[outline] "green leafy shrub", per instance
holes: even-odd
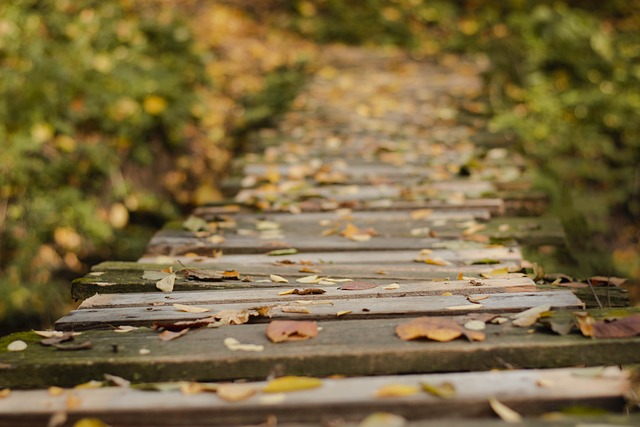
[[[83,259],[116,244],[116,234],[127,225],[130,216],[151,214],[160,217],[175,214],[176,209],[165,184],[175,167],[176,159],[186,152],[185,140],[192,134],[199,110],[196,89],[206,82],[203,59],[193,46],[191,31],[174,11],[136,7],[129,1],[71,0],[17,0],[0,4],[0,138],[2,149],[0,160],[0,293],[0,322],[6,324],[41,313],[54,318],[59,313],[46,313],[47,301],[60,302],[58,310],[64,309],[62,293],[67,289],[50,284],[54,270],[81,271]]]

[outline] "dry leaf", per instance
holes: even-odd
[[[282,377],[276,378],[268,382],[262,390],[265,393],[283,393],[317,388],[322,386],[322,381],[318,378],[298,376],[284,376]]]
[[[180,272],[189,280],[193,280],[209,282],[219,282],[224,280],[223,276],[221,272],[216,270],[201,270],[185,269]]]
[[[467,297],[467,300],[472,303],[478,303],[478,302],[489,298],[491,296],[487,295],[480,295],[474,296],[476,295],[471,295]]]
[[[576,319],[579,328],[584,337],[593,337],[593,325],[595,321],[588,312],[574,312],[574,318]]]
[[[239,280],[240,278],[240,274],[238,271],[234,270],[226,270],[228,271],[224,271],[222,274],[223,279],[228,280]]]
[[[447,342],[457,338],[463,335],[473,341],[480,341],[484,340],[484,334],[480,332],[470,331],[466,330],[452,319],[445,317],[421,317],[399,324],[396,328],[396,334],[403,340],[411,340],[421,338],[427,338],[436,341],[443,342]]]
[[[51,338],[62,337],[66,335],[64,334],[68,334],[71,332],[58,331],[50,330],[42,331],[38,331],[34,330],[33,332],[36,334],[45,338]],[[77,336],[83,334],[80,332],[73,332],[71,333],[73,336]]]
[[[503,267],[505,268],[500,268],[489,271],[491,272],[481,273],[481,277],[488,278],[492,278],[504,276],[509,274],[508,267]]]
[[[126,333],[139,329],[139,327],[125,325],[121,325],[114,329],[114,332],[119,333]]]
[[[472,304],[468,304],[462,305],[450,306],[446,307],[447,310],[456,311],[475,310],[479,309],[483,307],[483,305],[479,303],[476,303]]]
[[[0,389],[0,399],[9,397],[9,396],[11,393],[11,389],[7,388],[2,388],[4,389]]]
[[[51,396],[59,396],[65,393],[65,389],[60,387],[55,386],[51,386],[46,390],[48,390],[48,394]]]
[[[284,249],[279,249],[273,250],[267,253],[268,256],[281,256],[297,254],[298,250],[294,248],[286,248]]]
[[[173,290],[176,278],[176,274],[172,273],[161,279],[156,282],[156,288],[166,293],[172,292]]]
[[[300,305],[334,305],[333,301],[329,300],[297,300],[293,302]]]
[[[74,423],[72,427],[108,427],[110,426],[99,419],[95,418],[82,418]],[[77,398],[75,398],[79,401],[81,399]],[[74,409],[69,407],[68,407],[68,409]]]
[[[167,330],[164,331],[159,334],[159,338],[163,341],[170,341],[178,338],[185,334],[189,331],[189,327],[178,332]]]
[[[433,211],[432,209],[418,209],[420,210],[415,210],[410,213],[410,216],[412,220],[416,221],[425,219],[432,215]]]
[[[219,384],[217,387],[217,395],[222,399],[228,402],[237,402],[245,400],[253,396],[258,390],[253,386],[248,384],[238,384],[230,383],[228,384]]]
[[[400,288],[400,285],[396,283],[394,283],[383,287],[382,289],[387,290],[395,290]]]
[[[345,227],[340,233],[340,235],[350,240],[358,242],[364,242],[369,240],[378,233],[371,228],[364,230],[359,228],[351,223],[348,223]]]
[[[550,304],[545,304],[540,306],[532,308],[518,314],[511,316],[513,320],[512,324],[516,326],[523,327],[527,327],[531,326],[537,322],[537,321],[543,313],[550,311]]]
[[[379,398],[400,397],[413,395],[419,393],[419,389],[416,385],[398,384],[388,384],[390,385],[385,385],[376,390],[375,397]]]
[[[270,275],[270,280],[275,283],[288,283],[288,279],[285,278],[281,276],[273,274]]]
[[[282,291],[277,294],[281,296],[287,295],[294,294],[294,292],[298,289],[290,289],[288,290]]]
[[[361,422],[357,427],[405,427],[407,424],[407,420],[400,416],[395,414],[383,412],[376,412],[369,415],[364,419]]]
[[[322,272],[321,271],[317,269],[310,268],[310,267],[305,266],[301,268],[297,271],[304,273],[318,274]]]
[[[227,325],[238,325],[243,324],[248,322],[250,317],[258,315],[258,312],[255,310],[247,310],[249,309],[239,310],[228,309],[226,310],[222,310],[211,316],[217,320],[218,324]]]
[[[264,351],[264,345],[246,344],[242,344],[234,338],[230,337],[224,339],[224,344],[229,350],[236,351],[250,351],[255,352]]]
[[[109,383],[118,387],[130,387],[131,383],[131,382],[121,377],[105,373],[104,376],[103,374],[105,380]]]
[[[457,393],[454,385],[448,382],[437,385],[432,384],[425,382],[421,382],[421,386],[422,390],[435,396],[445,399],[449,399],[455,397],[456,393]]]
[[[522,416],[510,408],[500,402],[493,397],[489,399],[489,403],[492,409],[504,422],[509,423],[518,423],[522,422]]]
[[[363,290],[372,289],[377,287],[377,285],[369,283],[363,282],[351,282],[344,285],[341,285],[339,289],[342,290]]]
[[[175,308],[179,311],[183,312],[194,313],[202,313],[210,311],[211,310],[207,308],[194,306],[175,303],[173,305],[174,309]]]
[[[352,313],[352,310],[347,310],[343,311],[338,311],[336,314],[336,316],[340,317],[348,314]]]
[[[486,323],[480,320],[470,320],[464,324],[464,328],[468,330],[475,331],[482,331],[486,329]]]
[[[593,337],[598,338],[626,338],[640,335],[640,314],[635,314],[624,318],[607,321],[608,320],[600,320],[592,324]]]
[[[306,307],[285,306],[281,306],[281,311],[285,313],[309,314],[311,314],[311,311]]]
[[[311,276],[307,276],[300,278],[296,279],[296,282],[304,284],[314,284],[320,281],[320,279],[317,275],[313,275]]]
[[[443,266],[448,266],[452,264],[448,261],[444,259],[440,258],[427,258],[419,260],[425,263],[430,265]]]
[[[273,320],[268,326],[266,332],[267,337],[273,342],[277,343],[289,341],[299,341],[314,338],[318,333],[318,327],[316,321],[289,321]]]

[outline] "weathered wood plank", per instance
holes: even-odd
[[[475,298],[484,298],[476,304],[472,303],[463,295],[441,296],[428,296],[406,295],[390,291],[387,296],[382,289],[377,293],[365,293],[349,298],[347,294],[352,291],[342,291],[343,295],[334,296],[318,295],[314,298],[310,296],[278,296],[277,292],[244,300],[232,299],[213,302],[208,301],[195,304],[185,300],[187,304],[210,310],[204,313],[192,313],[179,310],[171,305],[175,303],[169,295],[160,299],[160,305],[151,304],[144,307],[86,308],[72,311],[54,323],[57,330],[74,330],[103,329],[121,325],[152,326],[156,321],[161,323],[206,318],[220,310],[229,310],[238,311],[249,310],[258,306],[271,307],[270,318],[258,318],[255,322],[266,322],[280,319],[303,320],[332,320],[338,318],[340,313],[345,313],[340,319],[367,319],[391,317],[414,317],[424,315],[445,315],[485,312],[502,313],[523,311],[530,308],[548,304],[555,309],[581,309],[585,306],[569,291],[533,293],[509,293],[476,295]],[[284,312],[288,309],[304,309],[304,313]],[[297,301],[313,301],[320,304],[312,305],[301,304]],[[452,311],[449,307],[457,308]]]
[[[503,279],[484,279],[472,282],[467,280],[416,282],[404,282],[397,288],[384,289],[384,286],[392,285],[392,280],[365,281],[378,286],[372,289],[354,290],[346,291],[337,289],[339,282],[332,286],[312,284],[300,284],[291,279],[291,283],[265,283],[270,289],[232,290],[213,292],[207,291],[173,292],[169,294],[161,293],[135,293],[97,294],[81,303],[78,309],[93,308],[91,309],[122,307],[147,306],[161,303],[206,304],[218,303],[270,301],[288,299],[323,298],[353,298],[431,296],[440,295],[446,292],[456,295],[467,295],[504,293],[518,290],[535,288],[535,284],[530,278],[507,278]],[[311,287],[324,289],[325,293],[321,295],[277,295],[284,289],[297,288],[301,289]]]
[[[96,417],[113,426],[127,426],[140,425],[140,414],[144,413],[145,425],[166,426],[191,425],[245,425],[262,423],[270,416],[276,416],[279,425],[290,422],[322,424],[329,418],[357,422],[373,412],[391,412],[411,420],[435,420],[450,426],[450,417],[484,417],[486,423],[494,417],[487,401],[493,397],[526,416],[534,416],[576,405],[613,411],[621,411],[623,407],[623,396],[629,384],[628,372],[610,366],[594,376],[591,369],[561,369],[392,376],[362,378],[324,379],[320,388],[289,393],[280,402],[268,403],[269,395],[261,391],[266,382],[246,383],[258,391],[255,395],[243,401],[232,403],[226,402],[213,393],[186,395],[177,390],[158,392],[141,391],[134,388],[118,387],[78,390],[68,389],[58,396],[52,396],[45,390],[13,391],[9,397],[0,400],[0,427],[20,425],[26,427],[45,425],[55,413],[67,413],[68,425],[83,417]],[[375,391],[386,385],[397,384],[418,386],[422,383],[437,385],[449,382],[455,389],[457,394],[449,399],[442,399],[424,392],[409,396],[390,398],[375,398]],[[69,408],[68,401],[72,395],[78,405]],[[465,419],[461,425],[477,425],[470,419]]]
[[[605,364],[640,364],[640,337],[624,339],[589,339],[576,334],[559,336],[541,332],[531,334],[528,329],[514,327],[508,322],[501,325],[487,325],[485,342],[470,342],[455,340],[450,342],[402,341],[395,334],[395,327],[407,319],[388,318],[382,319],[323,321],[318,323],[322,329],[317,337],[310,340],[277,344],[271,343],[265,335],[266,324],[249,324],[191,331],[177,340],[166,342],[160,340],[155,332],[143,328],[123,335],[112,331],[88,331],[76,339],[93,343],[91,349],[79,351],[62,351],[39,345],[40,338],[34,333],[21,333],[0,339],[0,384],[10,387],[41,387],[53,384],[67,386],[102,378],[105,372],[139,382],[185,380],[209,380],[258,379],[265,378],[275,369],[286,375],[374,375],[486,370],[505,367],[548,368],[582,365],[589,366]],[[228,349],[222,342],[230,336],[242,343],[264,345],[263,352],[239,352]],[[7,343],[19,338],[29,345],[23,352],[6,352]],[[139,353],[142,348],[149,353],[143,356]]]

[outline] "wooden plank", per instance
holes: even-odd
[[[313,284],[300,284],[291,279],[291,283],[264,283],[271,289],[229,290],[215,292],[207,291],[173,292],[169,294],[161,293],[138,293],[96,294],[79,305],[79,309],[91,308],[138,307],[152,306],[161,303],[204,304],[242,302],[252,302],[281,301],[285,299],[342,298],[403,297],[440,295],[446,292],[456,295],[466,295],[489,294],[510,292],[520,289],[528,289],[535,288],[535,284],[530,278],[521,278],[487,279],[472,282],[467,280],[417,282],[404,282],[397,288],[383,289],[394,281],[388,280],[366,281],[379,286],[372,289],[354,290],[346,291],[337,289],[339,282],[332,286]],[[277,295],[285,289],[291,289],[296,287],[302,289],[308,287],[322,288],[326,292],[321,295]]]
[[[531,334],[527,328],[512,327],[509,322],[502,325],[487,325],[485,342],[468,342],[460,339],[444,343],[427,341],[402,341],[395,334],[395,327],[407,319],[390,318],[382,319],[327,321],[317,322],[322,331],[312,340],[275,344],[270,342],[265,335],[266,324],[251,324],[194,330],[173,341],[165,342],[159,339],[157,333],[144,328],[123,334],[110,331],[86,331],[76,340],[93,343],[91,350],[63,351],[39,345],[40,337],[31,332],[19,333],[0,339],[0,348],[4,349],[12,340],[21,339],[29,345],[23,352],[0,352],[0,383],[7,387],[43,387],[51,385],[70,386],[92,380],[101,380],[105,372],[139,382],[186,380],[208,380],[265,379],[277,365],[280,374],[321,376],[336,375],[374,375],[486,370],[509,367],[534,368],[551,368],[581,365],[622,364],[640,363],[640,337],[624,339],[591,339],[576,335],[559,336],[541,332]],[[265,346],[263,352],[243,352],[230,350],[222,343],[229,336],[241,342]],[[143,356],[139,353],[142,348],[149,353]]]
[[[67,330],[108,329],[119,325],[151,326],[155,323],[172,323],[177,321],[194,320],[208,317],[221,310],[230,310],[237,311],[250,310],[258,306],[271,307],[269,318],[257,318],[254,322],[267,322],[271,320],[332,320],[338,318],[338,313],[345,313],[341,319],[362,319],[394,317],[413,317],[425,315],[444,315],[489,312],[497,313],[518,312],[531,308],[548,304],[555,309],[581,309],[585,306],[570,291],[521,293],[479,294],[475,298],[485,298],[477,304],[470,303],[464,295],[441,296],[385,295],[382,291],[376,294],[360,295],[350,299],[345,295],[334,297],[322,295],[315,298],[295,296],[278,297],[276,291],[262,298],[249,298],[245,301],[229,300],[216,302],[186,303],[210,311],[203,313],[192,313],[179,310],[172,306],[175,302],[168,296],[159,299],[159,305],[107,308],[86,308],[72,311],[54,323],[57,330]],[[285,312],[286,309],[303,309],[305,313],[293,312]],[[303,304],[312,301],[318,305]],[[452,311],[449,307],[457,308]]]
[[[96,389],[67,389],[55,397],[44,390],[14,391],[6,399],[0,399],[0,427],[20,425],[26,427],[46,425],[55,413],[67,413],[69,426],[82,417],[98,418],[110,425],[127,426],[140,425],[140,417],[143,412],[145,425],[166,426],[191,425],[245,425],[262,423],[270,416],[274,416],[280,425],[291,422],[324,425],[327,416],[349,422],[359,422],[373,412],[391,412],[411,420],[436,420],[442,425],[458,424],[450,417],[457,417],[462,425],[477,425],[469,417],[485,417],[484,427],[494,416],[487,402],[493,397],[522,414],[529,417],[578,405],[595,409],[621,412],[623,408],[623,396],[629,385],[628,372],[609,366],[595,375],[593,369],[584,368],[415,375],[335,379],[323,379],[321,387],[310,390],[288,393],[284,398],[268,400],[270,395],[261,391],[267,382],[251,382],[246,385],[258,390],[255,395],[243,401],[232,403],[224,401],[214,393],[184,394],[177,389],[158,392],[143,391],[128,387],[112,387]],[[409,396],[390,398],[376,398],[374,392],[385,385],[394,384],[418,386],[422,383],[437,385],[447,383],[455,387],[456,395],[449,399],[441,399],[424,392]],[[72,407],[68,403],[71,396],[77,404]]]
[[[420,255],[420,248],[412,250],[380,251],[355,250],[342,252],[330,251],[307,252],[281,256],[269,256],[267,252],[276,248],[267,248],[260,253],[223,255],[218,259],[223,262],[245,264],[252,263],[265,264],[286,260],[297,263],[304,261],[319,265],[328,263],[345,264],[374,264],[379,266],[405,264],[411,265],[416,264],[422,264],[428,267],[459,267],[464,266],[477,268],[481,272],[489,271],[493,269],[491,265],[472,265],[472,263],[488,259],[501,261],[495,265],[503,264],[513,266],[519,266],[521,262],[521,254],[519,248],[510,248],[500,247],[496,248],[470,249],[451,250],[447,249],[434,249],[427,257],[434,259],[442,259],[449,263],[449,266],[430,265],[423,262],[419,263],[414,261]],[[285,248],[294,248],[292,245]]]

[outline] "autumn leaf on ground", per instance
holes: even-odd
[[[229,350],[236,351],[246,351],[259,352],[264,350],[264,345],[248,344],[241,344],[237,339],[230,337],[224,338],[224,344]]]
[[[189,280],[193,280],[209,282],[218,282],[223,281],[223,277],[222,272],[215,270],[203,270],[185,269],[180,271]]]
[[[11,389],[7,388],[3,388],[1,389],[0,390],[0,399],[7,398],[11,393]]]
[[[168,273],[157,271],[145,271],[142,277],[146,280],[152,280],[156,281],[156,288],[164,292],[168,293],[173,291],[174,286],[176,278],[176,273]]]
[[[316,321],[291,321],[273,320],[268,326],[266,332],[267,337],[273,342],[277,343],[289,341],[297,341],[310,339],[316,337],[318,333],[318,327]]]
[[[520,313],[510,316],[513,320],[512,325],[522,327],[527,327],[531,326],[536,323],[539,318],[545,313],[550,311],[551,307],[548,303],[540,306],[532,308]]]
[[[267,383],[262,390],[265,393],[282,393],[305,390],[317,388],[322,386],[322,381],[318,378],[298,376],[283,376],[272,380]]]
[[[508,267],[503,267],[505,268],[500,268],[489,271],[490,272],[481,273],[481,276],[485,278],[493,278],[505,276],[509,274]]]
[[[636,314],[624,318],[611,320],[600,320],[592,324],[593,337],[598,338],[628,338],[640,335],[640,314]]]
[[[371,228],[366,229],[366,230],[358,228],[358,227],[351,223],[348,223],[345,227],[340,233],[340,235],[350,240],[358,242],[364,242],[370,240],[373,236],[377,235],[377,232]]]
[[[238,271],[236,270],[227,270],[222,273],[222,275],[223,279],[228,280],[238,280],[240,279],[240,275]]]
[[[283,313],[287,313],[306,314],[311,314],[311,313],[310,309],[306,307],[286,306],[281,306],[280,308]]]
[[[297,254],[298,250],[294,248],[286,248],[284,249],[279,249],[273,250],[267,253],[268,256],[281,256]]]
[[[376,412],[369,415],[361,421],[358,427],[403,427],[407,425],[407,420],[400,416],[395,414],[384,412]]]
[[[455,321],[446,317],[421,317],[399,324],[396,328],[396,333],[400,339],[407,341],[422,338],[427,338],[436,341],[443,342],[447,342],[457,338],[463,335],[471,340],[480,341],[484,340],[485,336],[483,333],[474,331],[467,331]]]
[[[377,389],[375,393],[375,397],[381,398],[398,397],[408,396],[416,394],[419,392],[419,388],[415,385],[401,384],[388,384],[390,385],[385,385]]]
[[[159,334],[159,338],[163,341],[170,341],[178,338],[189,332],[189,327],[178,332],[167,330],[164,331]]]
[[[278,283],[286,283],[290,282],[285,278],[281,276],[273,274],[271,274],[270,277],[271,282]]]
[[[179,311],[183,312],[194,313],[202,313],[210,311],[210,309],[204,307],[200,307],[194,306],[175,303],[173,305],[174,309],[175,308]]]
[[[73,427],[108,427],[110,426],[97,418],[83,418],[76,421],[73,425]]]
[[[192,232],[205,231],[209,231],[209,226],[207,222],[203,219],[199,217],[193,216],[189,216],[182,224],[183,228],[187,230]]]
[[[575,319],[582,334],[586,337],[593,337],[593,325],[595,321],[588,312],[574,312],[573,314]]]
[[[439,397],[443,399],[449,399],[455,397],[456,393],[457,393],[454,385],[447,382],[437,385],[425,382],[420,383],[422,390],[434,396]]]
[[[420,261],[425,263],[429,265],[444,266],[448,266],[452,263],[442,258],[426,258],[421,260]]]
[[[248,384],[240,384],[230,383],[228,384],[219,384],[217,387],[217,395],[222,399],[228,402],[237,402],[245,400],[253,396],[257,391],[256,387]]]
[[[348,283],[340,286],[339,290],[363,290],[372,289],[377,287],[377,285],[371,283],[361,282],[350,282]]]
[[[522,416],[496,399],[492,397],[489,401],[490,406],[495,413],[506,423],[518,423],[522,422]]]

